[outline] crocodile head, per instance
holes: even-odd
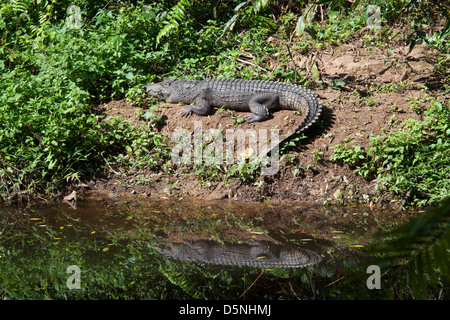
[[[143,87],[149,95],[156,97],[170,103],[191,103],[198,94],[198,90],[202,89],[196,86],[199,81],[191,80],[186,80],[168,79],[161,82],[153,84],[148,84]]]
[[[143,88],[149,95],[159,98],[159,99],[168,100],[172,94],[173,90],[173,86],[172,88],[171,85],[176,79],[168,79],[158,83],[144,85]]]

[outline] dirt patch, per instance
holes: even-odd
[[[375,189],[376,181],[368,181],[355,174],[349,166],[338,164],[329,160],[333,153],[332,147],[349,140],[357,141],[362,147],[368,147],[369,135],[398,129],[402,121],[409,118],[422,118],[411,106],[415,100],[415,108],[426,109],[428,105],[425,95],[437,95],[432,86],[435,81],[432,67],[437,63],[438,53],[427,47],[417,46],[408,54],[408,46],[396,43],[390,49],[367,45],[362,36],[340,46],[317,52],[307,57],[297,57],[301,68],[308,70],[312,63],[319,68],[322,85],[312,90],[319,95],[324,108],[320,120],[306,133],[307,137],[297,146],[289,149],[281,159],[279,169],[274,175],[263,176],[255,183],[246,183],[236,179],[223,180],[223,174],[206,184],[201,182],[191,171],[174,175],[163,172],[147,172],[145,184],[139,183],[136,176],[121,177],[110,173],[104,178],[89,182],[89,186],[94,189],[148,196],[186,195],[214,199],[227,198],[246,201],[259,201],[269,199],[273,201],[296,200],[316,202],[328,201],[341,203],[364,202],[374,205],[389,203],[393,198],[389,196],[379,197]],[[280,129],[280,136],[298,127],[304,117],[291,111],[275,111],[267,121],[259,123],[238,123],[237,119],[247,114],[234,111],[217,109],[212,115],[205,117],[196,116],[182,117],[179,112],[187,106],[160,103],[156,112],[165,119],[165,124],[160,128],[160,133],[170,135],[178,128],[186,128],[192,135],[196,121],[201,121],[201,129],[255,129]],[[121,99],[98,107],[108,116],[119,116],[137,125],[144,120],[136,116],[136,107]],[[428,86],[432,89],[423,90],[423,86]]]

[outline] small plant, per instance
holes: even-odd
[[[323,151],[313,150],[312,154],[314,159],[317,162],[315,163],[320,163],[323,159],[322,157],[324,153]]]
[[[229,165],[227,169],[227,177],[229,178],[234,177],[244,182],[250,182],[255,181],[263,165],[263,162],[258,160],[249,162],[245,161],[240,163]]]
[[[409,99],[409,105],[410,109],[414,111],[418,114],[422,114],[423,110],[422,101],[418,100],[420,99],[414,99],[410,94]]]
[[[348,137],[343,144],[331,147],[334,151],[334,152],[330,159],[332,161],[347,163],[358,168],[357,172],[366,178],[368,177],[369,172],[368,170],[364,171],[360,169],[364,166],[364,162],[366,159],[367,155],[365,151],[362,147],[358,146],[355,141],[351,141]]]

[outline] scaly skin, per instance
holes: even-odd
[[[247,122],[264,121],[269,115],[269,110],[280,109],[296,110],[306,117],[303,122],[292,134],[306,130],[319,118],[322,108],[318,96],[307,89],[297,85],[271,81],[231,79],[207,79],[202,81],[169,79],[155,84],[148,84],[143,87],[148,94],[162,99],[170,103],[177,103],[192,104],[180,113],[184,116],[194,114],[202,116],[208,115],[215,106],[240,111],[251,111],[245,118]]]

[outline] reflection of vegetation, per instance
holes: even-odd
[[[382,298],[415,299],[447,299],[450,286],[450,279],[449,275],[450,261],[450,197],[438,207],[427,211],[409,222],[391,230],[380,234],[378,238],[370,248],[369,253],[374,256],[365,262],[363,266],[378,265],[382,271],[382,282],[380,290],[374,290],[374,296]],[[356,294],[361,294],[361,289]]]
[[[331,269],[321,269],[313,267],[290,270],[277,268],[266,269],[243,267],[225,267],[169,260],[161,256],[154,250],[153,243],[154,236],[151,229],[140,228],[133,231],[132,235],[124,234],[122,230],[107,227],[107,236],[97,228],[82,223],[82,227],[71,221],[71,227],[60,220],[55,227],[35,225],[22,215],[20,220],[11,213],[0,212],[0,254],[0,297],[19,299],[181,299],[189,298],[206,299],[260,299],[265,297],[273,299],[327,297],[333,289],[325,286],[340,277],[337,265],[333,261]],[[66,281],[70,275],[65,272],[70,265],[78,265],[81,270],[81,290],[69,290],[66,286]]]
[[[449,273],[450,269],[450,197],[438,207],[430,210],[410,222],[382,235],[374,246],[372,252],[378,256],[372,263],[389,270],[395,276],[386,278],[392,284],[386,284],[387,293],[391,296],[396,296],[400,298],[439,299],[448,294],[450,279]]]
[[[291,269],[272,268],[226,267],[175,261],[163,257],[153,248],[156,243],[154,231],[161,232],[161,227],[153,229],[137,226],[130,232],[128,223],[125,233],[118,225],[92,227],[81,221],[70,220],[70,225],[61,220],[53,226],[35,223],[22,213],[18,216],[8,212],[0,212],[0,298],[5,297],[19,299],[250,299],[344,299],[356,297],[362,299],[382,299],[447,298],[449,285],[449,252],[450,200],[446,200],[442,206],[431,210],[404,225],[383,233],[368,249],[339,245],[333,246],[332,240],[316,244],[323,249],[322,262],[307,268]],[[381,290],[369,290],[366,286],[367,275],[365,267],[374,264],[381,268]],[[67,289],[66,282],[69,276],[66,272],[69,265],[78,265],[81,270],[81,289]],[[366,259],[368,253],[372,258]],[[362,269],[360,263],[365,261]],[[124,217],[123,221],[131,221]]]
[[[16,196],[32,196],[45,191],[53,193],[66,181],[82,180],[92,174],[107,170],[121,171],[110,166],[120,165],[139,177],[139,172],[146,170],[163,171],[171,168],[167,140],[154,130],[161,120],[150,111],[142,111],[143,126],[137,127],[119,117],[108,119],[97,114],[92,107],[116,99],[127,99],[136,105],[142,105],[143,97],[141,85],[163,75],[196,79],[215,77],[276,80],[316,85],[320,77],[313,71],[313,79],[296,65],[291,52],[305,56],[346,40],[364,27],[369,19],[368,4],[378,4],[381,8],[383,26],[378,36],[370,31],[366,40],[381,45],[396,37],[393,26],[400,21],[407,21],[412,32],[408,37],[411,44],[425,42],[444,52],[448,51],[449,20],[447,3],[427,1],[355,1],[349,6],[349,1],[337,0],[305,1],[191,1],[143,1],[125,2],[101,0],[18,1],[0,0],[0,143],[0,198],[10,199]],[[227,172],[227,178],[236,178],[246,182],[256,182],[261,164],[232,165]],[[72,28],[67,10],[73,3],[81,8],[81,28]],[[223,168],[211,167],[204,170],[204,183],[219,176]],[[447,59],[442,58],[435,72],[448,83]],[[429,132],[425,139],[433,140],[445,135]],[[446,147],[444,140],[435,142],[436,148]],[[385,166],[377,164],[372,170],[384,170]],[[432,158],[437,164],[442,163],[438,158]],[[429,25],[439,27],[429,31]],[[396,175],[387,173],[394,180]],[[409,190],[401,187],[403,193]]]

